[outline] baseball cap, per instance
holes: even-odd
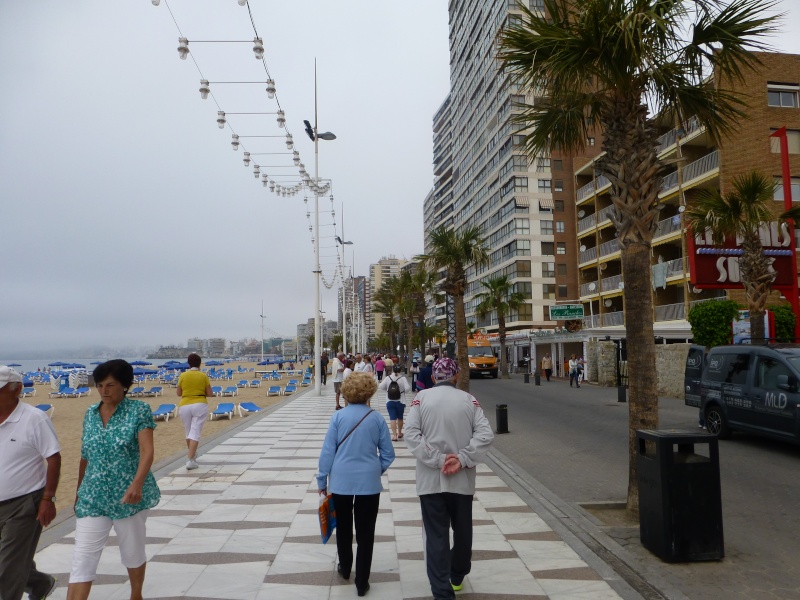
[[[402,367],[400,364],[396,364],[392,366],[394,374],[395,373],[399,373],[402,371]]]
[[[459,371],[457,362],[449,358],[438,358],[433,364],[433,375],[436,380],[441,381],[449,379],[455,376]]]
[[[424,359],[426,363],[433,363],[435,359],[434,358],[432,355],[426,355],[425,359]]]
[[[15,382],[22,383],[23,381],[22,375],[14,369],[10,367],[4,365],[0,365],[0,388],[4,387],[6,384]]]

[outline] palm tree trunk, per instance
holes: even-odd
[[[657,381],[653,327],[653,318],[642,318],[653,313],[650,255],[650,245],[643,243],[630,243],[621,250],[622,267],[625,284],[625,322],[628,348],[636,350],[627,354],[629,392],[629,477],[627,501],[627,511],[630,516],[638,518],[639,500],[636,464],[638,452],[636,434],[637,429],[658,429],[658,410]]]
[[[498,314],[498,325],[500,345],[500,368],[502,377],[507,379],[510,378],[506,358],[506,333],[505,320],[503,316]]]
[[[457,360],[459,368],[459,374],[457,388],[467,392],[469,391],[469,365],[467,341],[467,332],[465,311],[464,298],[463,294],[458,294],[452,293],[453,297],[456,327]]]
[[[406,339],[407,337],[406,351],[407,355],[406,360],[406,372],[409,373],[411,372],[411,365],[413,354],[413,319],[409,317],[405,319],[406,325]]]
[[[764,316],[767,303],[775,275],[769,271],[769,265],[757,233],[744,237],[742,244],[743,254],[739,260],[742,281],[744,282],[747,302],[750,313],[750,326],[752,343],[759,344],[766,343],[766,330],[764,322]]]

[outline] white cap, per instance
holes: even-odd
[[[434,358],[432,355],[426,355],[425,359],[424,359],[426,363],[433,363],[435,359]]]
[[[22,375],[14,369],[10,367],[4,365],[0,365],[0,388],[4,387],[6,384],[15,382],[22,383],[23,381]]]

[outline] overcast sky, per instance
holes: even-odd
[[[189,60],[178,59],[178,32],[164,0],[157,8],[148,0],[73,0],[0,2],[0,139],[1,251],[0,357],[53,348],[182,345],[191,337],[259,338],[261,302],[265,304],[267,334],[294,335],[296,324],[314,316],[313,246],[303,196],[279,197],[263,187],[230,144],[231,135],[284,135],[273,115],[227,115],[232,128],[218,129],[215,99],[200,100],[198,66],[209,81],[266,81],[265,69],[252,53],[253,31],[247,9],[233,0],[166,0],[191,48]],[[344,204],[344,238],[354,241],[345,258],[361,275],[382,256],[410,257],[422,251],[422,202],[432,183],[431,119],[449,88],[447,3],[441,0],[353,0],[323,1],[249,0],[286,120],[308,171],[314,173],[313,143],[303,134],[303,119],[314,120],[314,62],[317,58],[320,130],[332,130],[339,139],[320,143],[320,177],[333,179],[335,219],[340,234]],[[213,96],[225,112],[276,112],[276,100],[268,100],[263,85],[212,85]],[[323,273],[330,281],[336,264],[330,200],[320,200]],[[783,0],[790,13],[786,28],[795,30],[774,42],[783,51],[799,53],[800,8],[794,0]],[[290,154],[252,157],[279,181],[292,172]],[[282,138],[241,138],[250,152],[286,152]],[[323,311],[336,319],[335,291],[323,289]],[[198,40],[241,40],[249,43],[202,43]]]

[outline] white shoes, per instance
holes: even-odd
[[[192,470],[197,469],[199,465],[198,464],[195,459],[189,459],[186,464],[185,468],[188,470]]]

